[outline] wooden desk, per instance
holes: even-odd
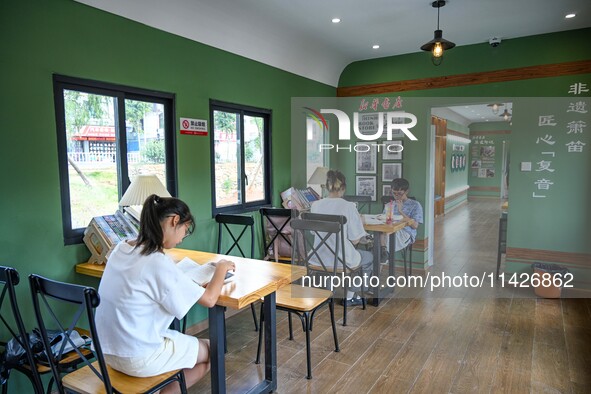
[[[373,275],[379,276],[381,268],[381,239],[383,235],[389,236],[391,248],[393,247],[395,240],[394,234],[407,226],[407,222],[397,221],[390,224],[364,224],[364,229],[368,232],[372,232],[374,236],[373,255],[374,255],[373,262]],[[380,284],[376,287],[372,288],[373,294],[373,298],[370,303],[375,306],[378,306],[380,301]],[[394,276],[395,253],[391,252],[389,256],[389,275]],[[382,290],[388,292],[394,290],[386,287],[386,288]],[[385,293],[382,293],[382,298],[383,296]]]
[[[264,323],[265,341],[265,380],[253,388],[250,392],[269,392],[275,390],[277,386],[277,373],[275,295],[276,290],[300,278],[305,275],[305,268],[301,267],[267,261],[250,259],[176,248],[164,251],[177,263],[184,257],[188,257],[201,264],[212,261],[217,261],[223,258],[233,261],[236,266],[236,272],[233,280],[224,285],[216,306],[209,309],[209,329],[211,352],[211,385],[213,393],[226,393],[225,380],[224,339],[224,307],[240,309],[264,297],[264,311],[265,319]],[[102,277],[105,266],[86,263],[76,265],[76,272],[96,277]]]

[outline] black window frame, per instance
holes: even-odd
[[[64,90],[74,90],[87,93],[116,97],[115,108],[116,125],[125,125],[125,99],[162,104],[164,108],[165,118],[164,136],[165,148],[166,187],[172,196],[177,196],[178,178],[176,160],[177,156],[175,122],[175,94],[86,79],[54,74],[53,79],[55,113],[56,117],[56,128],[61,199],[62,219],[64,245],[79,244],[83,242],[83,235],[85,228],[71,228],[71,202],[70,197],[67,153],[67,137],[65,119]],[[127,139],[125,127],[116,127],[116,155],[118,186],[118,198],[120,199],[130,185],[127,162]]]
[[[272,124],[272,110],[245,105],[231,103],[210,99],[210,152],[212,200],[212,217],[219,213],[241,213],[255,211],[262,207],[271,205],[272,176],[271,171],[272,151],[271,146]],[[216,207],[216,181],[215,177],[216,173],[215,158],[215,130],[214,111],[220,111],[237,113],[240,117],[238,123],[240,126],[240,135],[236,137],[240,139],[240,160],[239,167],[241,172],[240,177],[240,203],[221,207]],[[264,185],[265,191],[265,199],[249,202],[245,202],[245,195],[244,191],[246,187],[244,134],[243,119],[245,115],[264,118],[263,143],[263,147],[264,163],[263,168],[265,179]]]

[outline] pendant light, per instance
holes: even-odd
[[[500,115],[499,116],[503,118],[503,120],[507,121],[508,123],[511,119],[512,115],[513,114],[508,111],[508,107],[506,104],[504,112]]]
[[[437,30],[434,31],[434,39],[421,46],[420,49],[426,51],[430,51],[432,54],[432,60],[433,64],[437,66],[441,64],[444,51],[455,47],[455,43],[447,40],[442,37],[442,30],[439,29],[439,20],[440,8],[446,5],[446,0],[437,0],[432,3],[432,7],[437,8]]]
[[[493,114],[497,115],[499,111],[499,108],[505,104],[499,103],[494,103],[492,104],[488,104],[487,106],[491,107],[492,111]]]

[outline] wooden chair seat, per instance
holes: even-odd
[[[355,272],[361,268],[360,266],[353,268],[349,268],[346,270],[341,266],[337,266],[336,271],[333,271],[333,267],[327,267],[327,269],[326,269],[320,265],[318,265],[308,264],[308,269],[312,271],[322,272],[328,274],[333,274],[333,272],[335,272],[338,274],[343,273],[347,274],[351,272]]]
[[[152,377],[141,378],[128,375],[107,366],[109,376],[113,388],[119,392],[124,393],[144,393],[164,382],[179,372],[178,370],[169,372]],[[79,369],[64,376],[62,382],[65,388],[83,394],[90,394],[105,393],[105,388],[103,383],[93,371],[87,365]],[[91,364],[98,370],[99,365],[97,360]]]
[[[293,310],[304,312],[313,310],[323,303],[333,295],[331,291],[323,289],[300,286],[291,284],[278,289],[276,293],[276,306],[280,308],[287,308]]]

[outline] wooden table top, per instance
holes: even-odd
[[[217,305],[240,309],[290,283],[304,276],[306,272],[304,267],[296,266],[268,261],[229,256],[206,252],[174,248],[165,251],[176,263],[183,258],[188,257],[199,264],[226,259],[234,262],[236,266],[234,278],[223,286]],[[106,265],[101,265],[89,263],[76,264],[76,272],[85,275],[101,278]]]
[[[364,224],[364,229],[367,231],[379,232],[389,234],[396,232],[407,226],[407,222],[403,221],[395,221],[390,224]]]

